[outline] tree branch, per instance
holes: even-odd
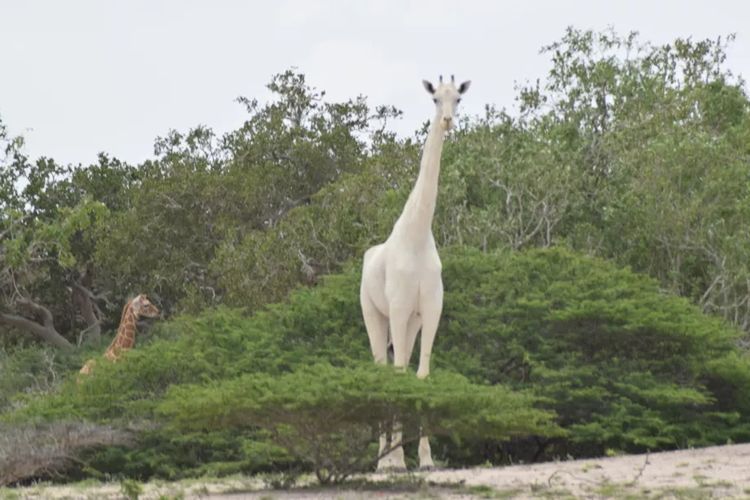
[[[42,323],[32,320],[20,315],[5,313],[0,313],[0,321],[25,331],[32,334],[38,338],[60,349],[72,349],[73,345],[55,330],[52,313],[45,307],[35,303],[28,299],[22,298],[17,300],[17,303],[29,309],[34,315],[42,318]]]

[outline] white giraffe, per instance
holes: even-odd
[[[365,251],[360,296],[361,306],[372,352],[376,363],[386,364],[389,338],[393,347],[394,367],[405,369],[409,363],[418,333],[421,329],[420,353],[417,377],[423,379],[429,375],[431,352],[443,305],[443,287],[441,275],[441,263],[431,229],[437,197],[441,155],[445,135],[453,126],[455,113],[462,94],[469,90],[470,80],[456,87],[452,76],[450,83],[443,83],[442,76],[436,89],[429,81],[423,81],[424,87],[431,95],[436,107],[436,113],[431,123],[424,147],[418,177],[401,214],[386,241]],[[385,433],[380,436],[380,456],[386,447],[397,445],[393,451],[378,461],[378,469],[405,469],[400,429],[396,425],[389,444]],[[420,468],[434,467],[428,438],[422,435],[419,445]]]

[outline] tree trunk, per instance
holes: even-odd
[[[101,321],[97,314],[98,308],[94,302],[94,296],[92,292],[78,283],[74,283],[72,293],[74,303],[80,312],[87,326],[86,331],[87,341],[97,346],[101,343]]]

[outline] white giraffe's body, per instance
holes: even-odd
[[[429,82],[424,82],[425,88],[432,94],[437,110],[426,139],[416,183],[390,235],[384,243],[371,248],[365,253],[360,294],[361,305],[373,355],[377,363],[386,363],[389,339],[393,343],[394,367],[404,368],[408,366],[418,333],[421,329],[420,353],[417,375],[421,379],[429,376],[431,351],[443,306],[443,287],[441,275],[441,263],[431,228],[437,197],[440,162],[445,133],[452,127],[456,107],[462,93],[468,89],[469,81],[456,88],[453,82],[443,85],[441,77],[441,83],[436,90]],[[402,448],[398,445],[394,451],[379,461],[378,468],[406,468]],[[428,438],[422,436],[419,447],[420,468],[433,467]],[[394,429],[390,442],[397,445],[401,440],[400,430]],[[380,440],[380,453],[388,446],[385,433]]]

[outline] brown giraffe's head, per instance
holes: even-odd
[[[157,307],[150,302],[145,294],[141,294],[134,298],[131,303],[133,312],[136,317],[143,317],[154,318],[159,317],[160,313]]]

